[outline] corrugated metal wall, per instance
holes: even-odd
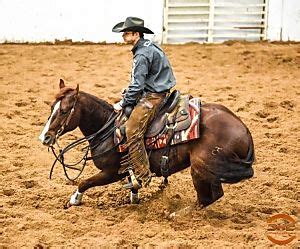
[[[165,0],[164,29],[163,39],[164,43],[181,43],[193,41],[196,42],[220,42],[231,39],[238,40],[255,40],[266,39],[267,7],[267,0]]]

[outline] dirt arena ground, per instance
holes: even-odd
[[[195,247],[258,247],[262,248],[274,246],[266,237],[268,218],[275,214],[285,213],[299,220],[299,160],[300,118],[299,114],[300,74],[300,43],[251,43],[230,42],[219,45],[208,45],[192,44],[163,46],[173,66],[178,83],[177,88],[182,92],[201,97],[203,102],[215,102],[225,105],[241,117],[252,133],[256,149],[255,177],[234,185],[224,185],[225,197],[205,209],[193,208],[186,213],[184,208],[194,204],[196,197],[189,169],[170,177],[170,185],[163,192],[158,189],[160,179],[154,179],[150,187],[141,191],[141,205],[128,205],[129,193],[122,189],[122,182],[92,189],[85,193],[82,206],[63,209],[64,204],[76,188],[77,182],[73,183],[66,180],[61,167],[55,169],[53,181],[48,179],[54,156],[37,140],[50,112],[49,103],[53,101],[60,77],[74,87],[79,84],[82,91],[91,93],[111,103],[118,100],[120,90],[128,84],[131,66],[130,46],[119,45],[0,45],[0,131],[1,137],[0,152],[0,174],[1,178],[0,197],[0,247],[94,247],[109,246],[186,248]],[[81,179],[91,176],[97,169],[89,162]],[[78,131],[61,139],[66,143],[81,136]],[[296,248],[299,244],[299,237],[288,245]],[[177,212],[175,218],[168,217],[173,212]]]

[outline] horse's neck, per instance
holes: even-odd
[[[82,92],[81,91],[79,100],[81,107],[81,113],[79,127],[84,136],[87,136],[92,134],[98,131],[107,121],[109,117],[113,111],[113,107],[109,104],[103,100],[99,99],[96,97],[92,95]]]

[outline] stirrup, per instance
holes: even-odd
[[[128,170],[130,177],[131,182],[130,180],[130,182],[122,186],[125,187],[123,188],[129,189],[133,188],[137,190],[141,188],[142,187],[141,183],[137,180],[132,169],[130,167]]]
[[[135,188],[133,189],[137,190],[139,189],[143,187],[142,186],[139,182],[137,183],[139,184],[135,185],[131,182],[129,182],[125,184],[122,186],[126,189],[130,189]]]

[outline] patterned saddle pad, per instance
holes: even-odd
[[[171,113],[160,113],[152,122],[147,130],[145,134],[145,145],[147,150],[160,149],[165,147],[169,144],[170,145],[174,145],[186,142],[190,140],[200,138],[200,112],[201,102],[199,98],[193,98],[189,95],[182,95],[177,105]],[[125,135],[120,129],[116,129],[115,134],[115,142],[116,144],[120,143],[123,139]],[[125,150],[123,144],[119,144],[119,152],[124,152]]]

